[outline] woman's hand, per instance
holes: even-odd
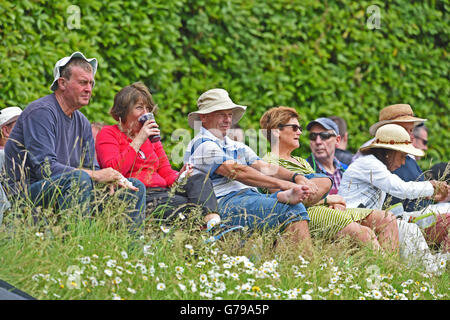
[[[193,171],[193,167],[192,164],[186,163],[179,172],[178,181],[188,177],[192,175]]]
[[[160,130],[157,128],[159,127],[155,120],[147,120],[142,126],[142,127],[139,132],[130,144],[135,150],[137,152],[138,152],[143,143],[151,136],[160,134]]]
[[[332,209],[340,210],[342,211],[346,209],[346,204],[345,200],[342,196],[336,195],[328,195],[326,198],[327,201],[327,205]]]
[[[430,182],[433,186],[434,190],[434,195],[433,193],[432,199],[439,202],[444,200],[448,197],[449,191],[449,186],[446,182],[442,181],[431,180]]]

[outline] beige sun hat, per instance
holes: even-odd
[[[365,147],[360,148],[360,152],[361,151],[374,148],[381,148],[394,150],[399,151],[416,156],[422,157],[425,153],[421,150],[414,147],[411,142],[410,136],[406,130],[402,126],[395,124],[386,124],[379,128],[376,132],[375,138],[373,142],[369,145]]]
[[[198,98],[197,103],[198,111],[192,112],[188,114],[188,122],[190,127],[193,128],[196,121],[200,121],[200,114],[208,114],[216,111],[233,109],[232,124],[235,125],[242,117],[247,107],[245,106],[235,104],[231,99],[227,91],[219,88],[214,88],[216,89],[211,89],[205,92]]]
[[[386,124],[397,122],[414,122],[416,126],[420,123],[427,121],[427,119],[424,119],[415,117],[411,107],[409,104],[394,104],[396,105],[391,105],[384,108],[380,111],[379,116],[379,121],[371,126],[369,129],[370,135],[374,136],[378,128]]]

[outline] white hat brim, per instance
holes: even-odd
[[[74,58],[78,57],[83,59],[88,62],[92,66],[93,70],[93,73],[94,77],[97,70],[98,64],[98,63],[96,58],[87,58],[80,52],[73,52],[70,57],[65,57],[61,59],[56,63],[53,71],[54,75],[54,80],[50,88],[53,92],[54,91],[58,88],[58,82],[57,82],[60,77],[60,68],[64,66],[73,58]],[[93,87],[94,85],[95,87],[95,81],[94,83]]]
[[[368,146],[360,148],[360,151],[364,151],[369,149],[378,148],[388,149],[392,150],[399,151],[416,156],[421,157],[423,157],[425,154],[422,150],[418,149],[413,146],[409,144],[408,145],[404,144],[394,144],[396,145],[389,144],[377,143],[373,143]]]

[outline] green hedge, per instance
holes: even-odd
[[[349,125],[350,149],[354,150],[369,138],[368,127],[377,120],[379,110],[386,105],[397,103],[410,103],[418,116],[428,118],[430,148],[426,161],[449,161],[447,146],[450,135],[448,128],[449,102],[449,34],[448,1],[355,1],[269,0],[226,1],[216,0],[63,1],[0,1],[1,36],[0,57],[0,107],[15,105],[24,106],[49,92],[54,62],[74,51],[81,51],[88,57],[98,57],[99,65],[93,97],[89,106],[81,110],[92,121],[114,122],[108,113],[115,93],[124,86],[139,80],[149,86],[159,106],[158,122],[165,137],[165,147],[170,152],[175,144],[168,138],[176,128],[188,128],[186,114],[196,109],[196,99],[205,90],[215,87],[226,88],[235,102],[249,106],[241,127],[257,129],[260,117],[267,108],[278,105],[296,106],[305,123],[317,117],[335,114],[344,117]],[[375,3],[380,10],[380,28],[371,30],[367,24],[374,14],[366,10]],[[79,28],[68,29],[74,16],[70,5],[76,5],[80,10]],[[308,141],[303,137],[303,148],[299,154],[308,155]]]

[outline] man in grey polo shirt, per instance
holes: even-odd
[[[309,248],[310,244],[310,236],[307,222],[309,218],[302,202],[321,197],[329,190],[331,183],[328,178],[318,178],[313,182],[300,175],[278,166],[269,164],[258,157],[253,150],[244,144],[231,139],[226,135],[231,126],[236,124],[245,112],[246,107],[233,103],[226,90],[221,89],[211,89],[202,94],[197,101],[199,110],[188,115],[189,125],[193,128],[199,127],[200,131],[189,144],[185,152],[184,162],[193,165],[194,173],[198,171],[208,174],[211,178],[218,202],[219,211],[223,219],[233,225],[244,225],[252,229],[263,229],[281,227],[290,241],[297,244],[302,240]],[[268,195],[258,192],[258,187],[280,191]]]

